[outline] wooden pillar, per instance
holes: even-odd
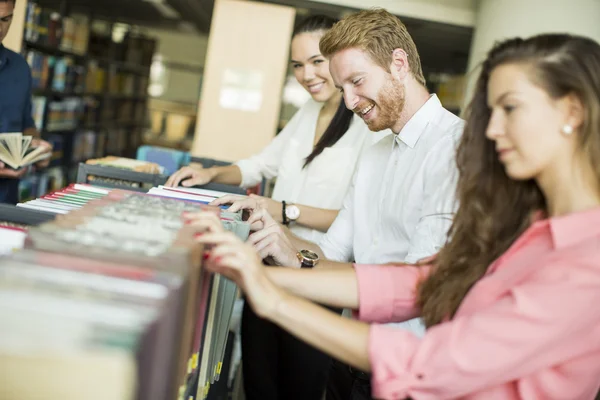
[[[289,49],[295,16],[295,8],[240,0],[217,0],[213,13],[201,94],[198,109],[198,118],[192,150],[192,155],[227,161],[236,161],[257,153],[267,145],[275,135],[278,124],[283,86],[289,60]]]
[[[22,43],[25,26],[25,21],[27,5],[27,0],[17,0],[15,6],[14,14],[10,30],[9,30],[8,34],[2,43],[5,47],[19,53],[22,47]]]

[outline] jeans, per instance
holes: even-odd
[[[276,325],[257,316],[246,302],[244,306],[242,318],[242,356],[245,399],[250,400],[321,400],[324,394],[329,372],[331,367],[331,358],[291,335]]]
[[[372,400],[370,377],[369,375],[358,371],[353,371],[347,364],[334,360],[332,366],[327,387],[326,400]]]
[[[0,203],[14,204],[18,204],[19,190],[19,180],[17,179],[0,178]]]

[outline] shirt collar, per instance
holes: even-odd
[[[594,237],[600,237],[600,206],[592,209],[557,217],[553,217],[548,220],[550,230],[553,242],[555,248],[565,248]]]
[[[2,44],[0,42],[0,69],[1,69],[7,64],[8,60],[8,52]]]
[[[396,137],[396,141],[399,145],[402,142],[411,148],[414,148],[419,138],[429,123],[432,115],[442,108],[442,104],[434,93],[419,110],[414,114]]]

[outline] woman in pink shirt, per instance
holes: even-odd
[[[515,39],[498,44],[488,55],[477,84],[457,158],[460,174],[457,193],[460,204],[446,245],[428,265],[362,266],[342,270],[265,268],[253,249],[223,231],[214,215],[195,215],[196,224],[210,230],[198,240],[215,245],[208,257],[207,267],[238,282],[257,314],[276,323],[304,341],[361,370],[372,373],[373,397],[388,399],[593,399],[600,385],[600,45],[589,39],[565,35],[542,35],[525,40]],[[423,338],[376,323],[407,320],[421,315],[429,329]],[[360,321],[345,319],[307,300],[329,305],[356,309]]]

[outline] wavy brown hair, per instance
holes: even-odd
[[[449,240],[439,253],[432,274],[419,286],[418,301],[424,322],[429,327],[454,316],[462,301],[471,288],[485,273],[490,265],[511,246],[518,237],[530,226],[534,211],[546,211],[545,200],[535,180],[517,181],[509,178],[497,157],[494,143],[486,138],[485,134],[491,113],[487,105],[488,85],[491,73],[498,66],[508,64],[518,64],[526,67],[531,81],[546,91],[551,98],[556,99],[572,94],[578,97],[585,109],[584,123],[577,133],[581,154],[588,159],[600,183],[600,45],[591,39],[563,34],[546,34],[525,39],[512,39],[498,44],[491,50],[483,63],[472,100],[466,112],[466,126],[459,146],[456,160],[459,172],[457,191],[459,206],[449,233]]]

